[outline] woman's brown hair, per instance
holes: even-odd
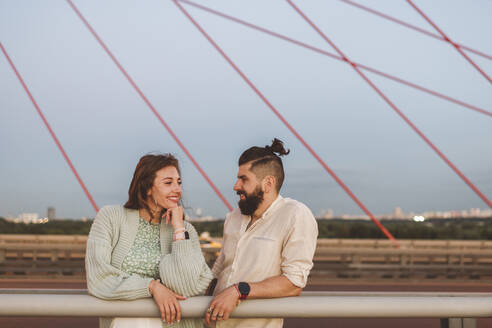
[[[124,205],[125,208],[132,209],[145,209],[153,218],[153,215],[147,203],[148,196],[148,192],[152,187],[156,176],[156,172],[165,167],[172,166],[176,168],[180,175],[179,162],[173,155],[169,154],[163,154],[155,155],[151,154],[141,157],[136,167],[128,192],[129,196],[128,200]]]

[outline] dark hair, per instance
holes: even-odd
[[[266,175],[271,175],[275,177],[277,181],[276,187],[276,191],[279,192],[284,180],[285,176],[282,161],[280,157],[289,154],[290,150],[286,151],[282,141],[276,138],[275,137],[270,146],[260,147],[254,146],[243,152],[239,159],[238,164],[242,165],[249,162],[252,162],[250,169],[257,177],[259,179],[263,179]]]
[[[146,209],[152,217],[152,212],[147,204],[148,192],[152,187],[156,176],[156,172],[165,167],[172,166],[176,168],[179,174],[180,172],[178,160],[172,155],[168,153],[169,154],[160,154],[156,155],[150,154],[141,157],[136,167],[128,192],[129,197],[127,202],[124,205],[125,208],[132,209]]]

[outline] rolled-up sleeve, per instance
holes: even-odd
[[[318,233],[318,229],[316,221],[310,210],[307,207],[303,206],[297,210],[293,219],[294,221],[290,228],[289,232],[284,240],[282,255],[281,271],[283,276],[287,277],[295,286],[302,288],[306,286],[308,275],[313,266],[313,258],[316,247]]]

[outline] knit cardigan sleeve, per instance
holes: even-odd
[[[163,284],[175,292],[183,296],[190,297],[190,296],[203,295],[213,277],[213,276],[203,256],[200,246],[197,233],[193,226],[185,221],[185,227],[189,234],[189,239],[172,242],[171,253],[162,256],[160,263],[160,276]]]
[[[131,300],[141,298],[150,297],[148,286],[153,278],[144,278],[137,275],[130,275],[115,267],[111,263],[111,259],[113,248],[116,243],[117,233],[119,226],[117,222],[121,224],[122,216],[121,210],[116,207],[106,206],[101,209],[97,214],[90,231],[87,243],[85,260],[87,279],[87,284],[89,293],[102,299],[111,300]]]

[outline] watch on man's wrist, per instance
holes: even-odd
[[[248,296],[250,292],[250,285],[246,282],[239,282],[237,285],[238,290],[240,294],[240,300],[245,300]]]

